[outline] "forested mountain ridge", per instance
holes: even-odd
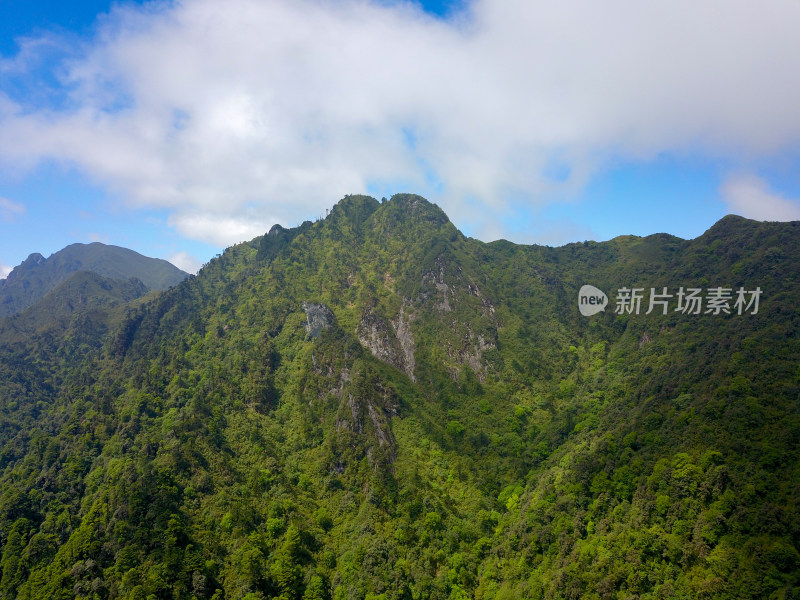
[[[793,598],[800,594],[800,464],[799,223],[758,223],[728,216],[695,241],[660,235],[550,248],[466,239],[439,208],[415,195],[397,195],[385,203],[363,196],[345,197],[323,221],[271,232],[231,248],[174,289],[121,307],[89,343],[71,328],[25,338],[0,337],[0,596],[12,598]],[[607,310],[586,318],[578,311],[578,290],[587,283],[607,292]],[[678,311],[679,291],[702,289],[703,312]],[[641,311],[614,312],[625,289],[642,289]],[[707,312],[713,288],[730,289],[729,312]],[[735,306],[738,291],[760,292],[758,309]],[[670,306],[646,312],[653,290]]]
[[[107,278],[126,281],[133,278],[140,280],[150,290],[165,290],[186,278],[187,274],[165,260],[146,257],[126,248],[94,242],[87,244],[72,244],[46,258],[38,253],[33,253],[22,263],[13,269],[7,278],[0,280],[0,317],[13,315],[32,305],[77,272],[90,272]]]
[[[13,345],[18,339],[29,340],[32,336],[42,345],[47,345],[52,350],[62,345],[61,337],[67,336],[71,341],[73,350],[80,353],[85,345],[101,347],[105,336],[124,314],[130,303],[146,295],[149,291],[146,285],[136,278],[123,281],[104,277],[90,271],[78,271],[61,283],[32,305],[13,315],[0,320],[0,341]]]

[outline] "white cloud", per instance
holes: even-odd
[[[589,240],[598,240],[598,235],[589,227],[575,223],[573,220],[565,218],[551,219],[546,221],[538,227],[532,227],[531,240],[532,243],[554,246],[559,246],[570,243]]]
[[[391,182],[429,197],[456,217],[467,200],[492,216],[524,203],[541,203],[580,187],[601,167],[614,159],[646,160],[664,152],[699,152],[716,156],[759,156],[797,147],[800,137],[800,66],[800,4],[794,0],[633,1],[555,0],[476,0],[455,20],[440,21],[403,2],[384,5],[358,0],[187,0],[178,3],[156,2],[141,7],[117,5],[92,41],[59,65],[63,99],[47,110],[20,97],[0,96],[0,165],[30,165],[48,157],[74,165],[134,205],[174,210],[171,223],[184,235],[226,246],[274,221],[289,225],[319,214],[337,198]],[[554,159],[566,167],[567,178],[547,176]],[[25,52],[61,45],[30,42]],[[14,62],[15,73],[34,58]]]
[[[722,198],[727,205],[730,212],[747,218],[764,221],[789,221],[800,220],[800,199],[788,199],[771,191],[766,183],[758,177],[750,175],[737,175],[729,178],[721,188]]]
[[[267,231],[276,221],[266,221],[255,218],[250,218],[234,216],[226,216],[222,214],[197,213],[193,214],[177,213],[169,218],[169,225],[174,227],[183,235],[192,239],[207,240],[216,245],[221,246],[249,240]]]
[[[171,263],[175,266],[184,271],[191,274],[196,274],[202,266],[202,262],[195,257],[186,252],[180,252],[171,256],[167,261]]]
[[[9,223],[14,221],[25,213],[26,209],[24,205],[3,197],[0,197],[0,221]]]
[[[13,269],[13,267],[0,263],[0,280],[5,279],[10,273]]]

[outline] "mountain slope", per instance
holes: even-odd
[[[107,278],[88,271],[78,271],[60,284],[31,306],[12,316],[0,320],[0,342],[10,343],[33,336],[41,337],[46,334],[51,343],[62,344],[65,337],[80,338],[93,345],[101,345],[116,312],[128,303],[147,294],[149,289],[136,278],[125,281]]]
[[[234,246],[183,283],[157,296],[129,305],[100,348],[82,359],[71,336],[56,339],[52,351],[36,336],[0,346],[0,542],[3,546],[0,594],[10,597],[207,598],[796,598],[800,581],[800,418],[798,224],[766,224],[728,216],[695,241],[660,235],[554,248],[473,241],[459,233],[441,210],[416,195],[399,195],[384,203],[359,195],[340,200],[325,220],[291,229],[276,228],[249,243]],[[678,288],[762,290],[759,309],[717,314],[675,312]],[[674,296],[669,311],[614,312],[621,288],[664,289]],[[588,318],[578,312],[578,289],[593,284],[612,297],[607,310]]]
[[[145,257],[131,250],[95,242],[88,244],[73,244],[45,259],[41,254],[32,254],[12,271],[6,279],[0,281],[0,317],[14,314],[31,305],[74,273],[80,271],[92,272],[107,278],[121,280],[136,278],[143,282],[149,290],[164,290],[182,281],[188,275],[164,260]]]

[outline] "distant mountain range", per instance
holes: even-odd
[[[399,194],[384,202],[365,196],[347,196],[324,219],[287,229],[278,226],[249,242],[235,245],[169,290],[141,295],[154,285],[128,269],[75,275],[74,247],[45,261],[34,255],[10,277],[15,310],[56,278],[47,269],[72,275],[34,305],[0,321],[0,598],[35,600],[99,599],[298,600],[551,600],[798,599],[800,589],[800,223],[761,223],[728,215],[695,240],[662,234],[552,247],[472,240],[458,231],[441,209],[417,195]]]
[[[72,244],[47,258],[37,253],[32,254],[22,263],[13,269],[6,279],[0,281],[0,318],[17,313],[35,303],[60,284],[78,272],[89,272],[110,279],[126,281],[137,278],[148,290],[164,290],[181,282],[189,275],[165,260],[146,257],[126,248],[94,242],[87,244]]]

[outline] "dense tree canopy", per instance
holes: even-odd
[[[93,283],[91,298],[50,320],[35,306],[0,325],[0,598],[386,599],[607,598],[800,598],[800,246],[800,223],[770,224],[728,216],[698,239],[685,241],[664,234],[550,248],[466,239],[437,207],[417,196],[399,195],[383,203],[364,196],[346,196],[324,220],[290,229],[275,227],[261,238],[228,249],[193,277],[167,291],[141,298],[120,285]],[[730,289],[729,313],[676,311],[679,289]],[[611,298],[606,310],[588,318],[578,312],[578,289],[594,284]],[[622,288],[643,290],[640,313],[614,310]],[[758,310],[736,311],[736,292],[760,290]],[[652,293],[671,295],[669,310],[646,310]]]

